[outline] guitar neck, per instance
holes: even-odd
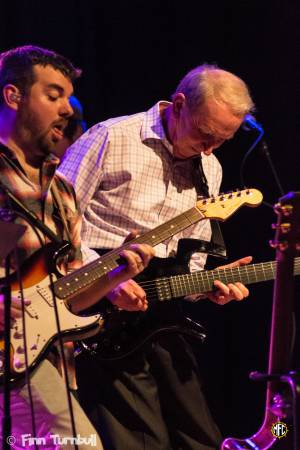
[[[55,295],[59,298],[64,299],[75,294],[90,285],[103,276],[120,265],[120,253],[133,244],[148,244],[154,247],[155,246],[192,225],[206,217],[196,206],[189,210],[148,232],[143,235],[136,238],[90,263],[64,277],[57,280],[54,284]]]
[[[63,299],[75,295],[121,264],[119,253],[128,248],[132,244],[148,244],[153,247],[201,220],[205,219],[212,219],[225,220],[233,214],[241,205],[258,206],[262,200],[262,194],[258,191],[254,189],[247,189],[242,191],[226,194],[197,201],[196,206],[152,230],[127,243],[79,269],[64,277],[57,280],[54,284],[54,292],[57,297]]]
[[[247,285],[275,279],[276,269],[276,261],[267,262],[233,268],[218,269],[207,271],[198,271],[190,274],[186,274],[167,277],[158,278],[150,284],[149,281],[144,283],[140,283],[143,288],[150,293],[153,289],[153,283],[155,284],[156,292],[160,301],[168,300],[193,294],[204,293],[213,290],[213,282],[217,279],[227,284],[233,282],[239,281]],[[295,258],[294,265],[294,275],[300,275],[300,258]]]

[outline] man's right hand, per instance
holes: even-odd
[[[147,309],[148,305],[145,292],[134,280],[129,280],[124,282],[119,285],[114,289],[107,295],[112,304],[122,309],[129,311],[144,311]]]
[[[119,267],[108,275],[111,280],[120,278],[120,284],[106,295],[111,302],[111,303],[121,309],[129,311],[144,311],[147,309],[148,305],[145,292],[134,280],[130,279],[142,271],[148,266],[150,259],[154,256],[154,252],[153,248],[146,244],[132,244],[128,249],[123,251],[120,255],[124,257],[127,261],[127,265],[122,268],[121,271]]]
[[[19,318],[22,316],[22,312],[21,299],[16,298],[12,296],[11,303],[11,317],[12,321],[15,319]],[[4,307],[5,309],[4,300],[4,295],[0,293],[0,331],[3,331],[4,327]],[[28,305],[30,304],[30,300],[25,300],[25,304]]]

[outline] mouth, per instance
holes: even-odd
[[[65,123],[57,123],[52,127],[52,131],[55,137],[55,140],[61,140],[64,136],[64,129],[65,129],[67,124]]]

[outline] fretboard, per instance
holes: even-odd
[[[194,207],[175,218],[142,235],[114,250],[66,276],[57,280],[54,284],[55,295],[59,298],[63,299],[75,294],[80,291],[89,286],[97,280],[112,270],[120,265],[120,253],[132,244],[148,244],[154,247],[155,246],[183,230],[194,224],[206,216],[196,207]]]
[[[260,263],[233,268],[218,269],[207,271],[199,271],[189,274],[178,275],[167,277],[158,278],[154,280],[145,282],[139,284],[152,296],[154,288],[157,297],[160,301],[169,300],[183,296],[194,294],[209,292],[213,289],[213,282],[218,279],[226,284],[239,281],[247,285],[275,279],[276,269],[276,261]],[[300,258],[295,258],[294,263],[294,275],[300,275]]]

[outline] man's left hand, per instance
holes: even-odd
[[[232,300],[240,301],[249,296],[249,291],[246,286],[239,282],[234,283],[230,283],[227,285],[223,283],[219,280],[215,280],[214,285],[216,289],[215,291],[209,292],[206,295],[210,300],[222,306]],[[248,264],[252,261],[252,256],[247,256],[231,263],[218,267],[218,269],[234,268]]]

